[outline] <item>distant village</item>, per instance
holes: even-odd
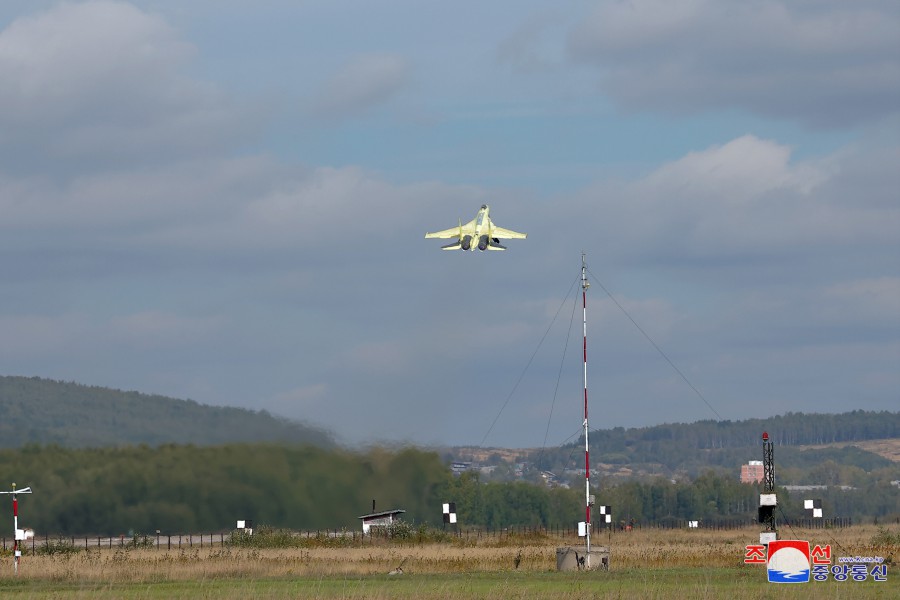
[[[526,477],[532,464],[526,461],[518,461],[510,464],[506,469],[511,471],[508,476],[498,476],[498,468],[503,468],[495,464],[485,464],[473,461],[461,461],[457,460],[450,463],[450,468],[454,475],[460,475],[466,472],[476,472],[488,479],[535,481],[533,477]],[[626,466],[599,463],[595,463],[595,467],[591,469],[591,478],[613,477],[624,479],[629,479],[635,477],[654,477],[660,473],[642,469],[636,470]],[[566,469],[559,473],[547,470],[538,470],[539,478],[549,487],[569,488],[571,480],[584,477],[584,468],[580,469]]]
[[[533,450],[488,449],[476,448],[457,448],[455,454],[472,460],[453,459],[450,463],[451,472],[457,476],[467,472],[477,473],[485,479],[536,481],[542,481],[548,487],[570,488],[570,482],[585,475],[583,469],[566,469],[559,473],[548,470],[537,470],[535,477],[533,464],[523,459],[533,454]],[[627,466],[608,464],[599,462],[591,470],[591,477],[628,479],[660,476],[661,473],[646,469],[637,469]],[[741,483],[761,484],[764,478],[764,466],[761,460],[750,460],[735,472]],[[817,485],[781,485],[786,491],[811,491],[828,489],[827,484]],[[844,490],[851,490],[857,488],[847,485],[832,486]],[[890,482],[894,487],[900,487],[900,480]],[[673,483],[678,479],[670,478]]]
[[[533,463],[526,459],[533,455],[534,449],[517,450],[494,448],[467,448],[455,448],[449,462],[451,471],[457,476],[467,472],[477,473],[486,480],[520,480],[532,482],[542,481],[549,487],[569,488],[571,481],[584,477],[584,468],[570,468],[557,472],[538,468]],[[624,480],[628,479],[660,476],[661,472],[646,468],[635,468],[628,466],[596,462],[591,469],[591,477],[603,478],[610,477]]]

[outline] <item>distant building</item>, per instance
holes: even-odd
[[[451,463],[450,467],[451,471],[454,475],[459,475],[467,471],[471,470],[472,466],[472,462],[456,461]]]
[[[786,491],[791,492],[804,492],[821,490],[825,490],[829,487],[826,485],[817,484],[813,485],[784,485],[783,487]]]
[[[830,489],[839,489],[843,491],[848,491],[857,489],[856,487],[845,485],[836,485],[830,486],[822,484],[815,484],[811,485],[784,485],[783,487],[786,491],[793,492],[806,492]]]
[[[741,467],[741,475],[740,479],[741,483],[761,483],[764,479],[764,468],[763,461],[755,461],[750,461]]]
[[[400,515],[407,511],[394,508],[393,510],[383,511],[360,516],[358,518],[362,520],[362,528],[363,534],[369,534],[372,527],[387,527],[400,520]]]

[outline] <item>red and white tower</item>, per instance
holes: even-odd
[[[581,280],[583,300],[583,362],[584,418],[583,425],[584,429],[585,451],[585,502],[586,518],[585,525],[586,547],[586,567],[590,569],[591,551],[590,537],[591,533],[591,505],[590,482],[589,445],[588,436],[589,432],[588,409],[587,376],[587,344],[586,313],[586,291],[589,286],[586,276],[585,256],[582,252],[582,267]]]

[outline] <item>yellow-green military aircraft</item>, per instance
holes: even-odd
[[[471,221],[465,224],[460,223],[458,227],[425,234],[425,239],[436,238],[457,238],[456,242],[443,246],[443,250],[497,250],[503,250],[507,248],[499,243],[499,239],[526,239],[526,234],[495,226],[489,217],[490,207],[486,204],[481,206],[475,218]]]

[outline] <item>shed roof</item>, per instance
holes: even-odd
[[[394,509],[390,510],[384,511],[363,515],[356,518],[366,520],[371,519],[375,519],[387,516],[390,516],[406,512],[405,510],[399,509]]]

